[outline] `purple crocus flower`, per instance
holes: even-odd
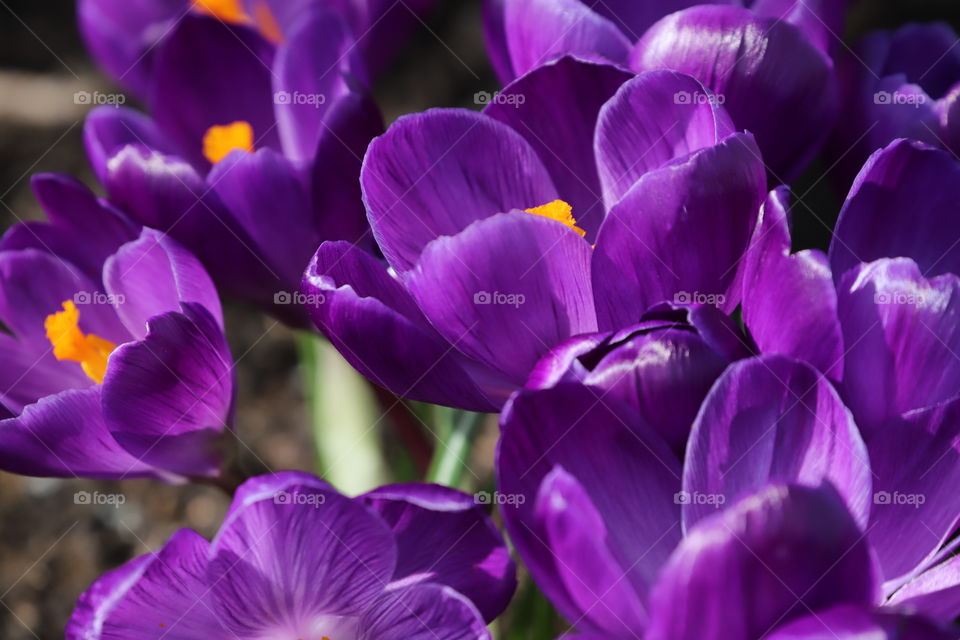
[[[887,442],[887,459],[870,459],[854,420],[828,379],[808,364],[778,355],[734,361],[715,383],[700,408],[682,462],[659,433],[631,405],[586,384],[562,382],[550,388],[517,391],[503,411],[497,465],[504,520],[515,547],[546,596],[585,638],[743,640],[790,636],[823,622],[838,632],[912,624],[935,633],[932,621],[898,619],[897,611],[916,611],[933,621],[947,623],[960,613],[960,566],[944,543],[955,528],[960,502],[952,490],[960,465],[949,444],[956,438],[958,404],[917,421],[916,430],[932,434],[931,440],[917,441],[903,434]],[[684,397],[663,396],[661,403],[684,402]],[[893,454],[900,456],[902,468],[890,466]]]
[[[515,588],[514,567],[502,537],[471,496],[437,485],[393,485],[350,499],[313,476],[293,471],[253,478],[239,488],[218,534],[211,543],[190,530],[179,530],[161,550],[138,558],[101,577],[81,597],[65,632],[69,640],[168,638],[240,639],[297,638],[304,640],[414,639],[431,640],[489,640],[485,624],[503,610]]]
[[[777,190],[767,199],[744,275],[744,321],[762,352],[786,354],[813,364],[837,382],[862,431],[869,438],[891,420],[950,401],[958,396],[960,333],[957,328],[960,281],[960,232],[956,222],[960,209],[960,163],[948,153],[917,142],[899,140],[873,155],[857,178],[841,212],[828,255],[813,250],[791,255],[787,191]]]
[[[676,101],[677,92],[707,92],[694,78],[665,70],[632,77],[615,67],[565,57],[516,80],[482,113],[456,109],[438,109],[401,118],[368,148],[361,177],[368,217],[386,262],[345,243],[324,242],[304,276],[303,293],[323,296],[326,302],[309,310],[314,320],[352,365],[382,387],[415,399],[474,410],[496,410],[512,391],[522,386],[539,359],[557,344],[577,335],[616,330],[636,324],[649,307],[684,296],[706,296],[728,313],[738,305],[740,262],[766,189],[765,171],[752,135],[736,131],[722,106]]]
[[[844,55],[838,59],[838,73],[842,81],[842,107],[838,125],[830,144],[831,150],[837,158],[844,182],[848,185],[868,156],[898,138],[910,138],[956,152],[960,150],[960,53],[956,47],[959,35],[946,23],[906,25],[895,31],[878,31],[865,37],[854,54]]]
[[[695,76],[715,94],[690,94],[683,97],[689,100],[722,100],[737,128],[753,132],[773,178],[778,182],[789,182],[808,164],[830,133],[837,111],[837,85],[830,52],[842,31],[846,5],[844,0],[759,0],[749,3],[719,0],[709,3],[675,0],[655,2],[620,1],[589,3],[578,0],[529,0],[522,2],[488,1],[485,32],[491,58],[502,81],[507,82],[563,54],[606,60],[639,72],[657,69],[669,69]]]
[[[382,120],[363,81],[365,66],[346,15],[322,3],[292,2],[281,23],[284,37],[278,44],[250,17],[233,19],[222,6],[240,3],[128,2],[87,0],[80,8],[89,44],[116,74],[138,47],[147,49],[137,60],[149,61],[149,70],[135,76],[149,108],[149,117],[129,108],[99,107],[89,114],[84,133],[88,156],[111,201],[137,222],[167,232],[199,257],[224,292],[253,302],[296,324],[305,321],[304,311],[294,298],[304,266],[323,239],[359,242],[370,233],[363,216],[358,180],[361,155],[372,137],[383,131]],[[175,10],[176,18],[168,16],[157,20],[157,7]]]
[[[61,176],[43,175],[34,178],[34,189],[51,222],[29,222],[12,227],[0,241],[0,321],[9,332],[0,334],[0,349],[5,365],[0,376],[0,401],[5,419],[0,424],[0,469],[28,475],[107,478],[154,477],[169,480],[217,476],[233,413],[234,383],[231,357],[223,333],[221,308],[214,285],[197,260],[175,241],[157,231],[132,227],[121,214],[76,181]]]

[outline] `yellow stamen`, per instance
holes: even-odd
[[[84,334],[79,328],[79,311],[72,300],[62,302],[62,310],[46,317],[44,324],[47,339],[52,343],[54,356],[58,359],[80,363],[85,374],[97,383],[102,383],[105,376],[109,356],[117,345],[94,334]]]
[[[254,136],[252,127],[247,121],[237,121],[229,124],[212,126],[208,129],[203,138],[203,154],[213,164],[217,164],[227,156],[232,150],[239,149],[251,152],[254,150],[253,142]]]
[[[265,0],[258,0],[253,7],[253,20],[261,34],[268,40],[276,44],[282,43],[284,39],[281,28],[269,6]]]
[[[572,214],[572,207],[567,202],[558,199],[546,204],[525,210],[525,212],[541,216],[564,223],[579,234],[581,237],[585,237],[586,231],[576,226],[576,221]]]
[[[218,18],[228,23],[235,24],[244,24],[249,22],[249,17],[244,10],[242,0],[194,0],[193,6],[196,10]]]

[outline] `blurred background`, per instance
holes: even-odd
[[[62,638],[64,625],[78,596],[95,578],[132,557],[159,547],[177,528],[190,527],[210,538],[216,531],[229,501],[217,488],[193,486],[171,487],[139,480],[120,483],[22,478],[0,472],[0,639],[9,640]],[[94,186],[81,143],[82,122],[89,105],[74,104],[75,91],[117,91],[92,65],[77,33],[74,0],[0,0],[0,231],[19,221],[43,218],[29,186],[29,175],[40,172],[67,172]],[[241,466],[253,472],[263,468],[317,470],[293,332],[251,309],[228,305],[227,330],[237,367],[239,395],[237,421]],[[440,0],[405,52],[379,82],[375,92],[387,123],[406,113],[441,105],[477,108],[472,97],[479,91],[494,91],[499,87],[486,60],[483,43],[480,0]],[[387,393],[371,395],[376,433],[395,471],[390,480],[415,478],[424,457],[400,455],[412,442],[424,454],[429,446],[429,432]],[[909,21],[945,20],[960,30],[959,0],[863,0],[853,3],[845,40],[852,44],[867,30],[897,26]],[[795,219],[799,246],[825,248],[842,200],[815,167],[794,186],[800,194],[815,185],[805,200],[821,222],[804,212]],[[482,478],[489,478],[490,451],[496,436],[492,423],[470,467]],[[95,492],[122,496],[122,504],[78,504],[78,492]],[[389,407],[387,419],[377,419]]]

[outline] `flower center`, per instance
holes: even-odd
[[[254,139],[252,126],[247,121],[237,121],[229,124],[212,126],[206,132],[203,138],[203,154],[211,164],[216,164],[223,160],[233,150],[240,149],[250,152],[254,151]]]
[[[44,324],[46,336],[53,346],[53,353],[57,360],[79,362],[85,374],[97,383],[102,383],[105,376],[109,356],[117,345],[94,334],[83,334],[78,325],[80,314],[73,301],[67,300],[62,303],[62,310],[46,317]]]
[[[276,44],[282,43],[283,37],[279,25],[265,0],[256,0],[252,8],[253,16],[249,15],[245,10],[242,0],[194,0],[193,5],[195,10],[210,15],[230,24],[255,26],[266,39]]]
[[[567,202],[558,199],[543,205],[524,210],[528,213],[541,216],[558,221],[566,225],[578,233],[581,237],[585,237],[586,231],[577,226],[576,221],[572,214],[572,207]]]

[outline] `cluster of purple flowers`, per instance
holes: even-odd
[[[70,640],[130,639],[477,640],[506,608],[518,584],[512,550],[577,640],[957,640],[960,604],[960,175],[960,45],[947,25],[916,25],[869,35],[854,49],[841,44],[847,9],[844,0],[486,0],[482,24],[492,65],[505,86],[481,111],[446,107],[405,115],[385,128],[370,88],[432,3],[428,0],[79,0],[79,25],[96,62],[146,108],[94,108],[84,126],[86,153],[105,196],[64,175],[35,175],[32,186],[50,221],[17,224],[0,239],[0,468],[24,475],[224,483],[235,409],[234,373],[219,293],[249,302],[296,328],[315,327],[369,381],[409,400],[499,415],[495,502],[432,483],[393,484],[351,498],[309,473],[277,472],[243,481],[214,540],[180,530],[167,544],[104,575],[82,594],[65,632]],[[789,186],[818,156],[827,160],[846,195],[827,251],[796,248],[792,218],[817,214],[793,204]],[[490,502],[497,504],[511,547],[494,523]]]

